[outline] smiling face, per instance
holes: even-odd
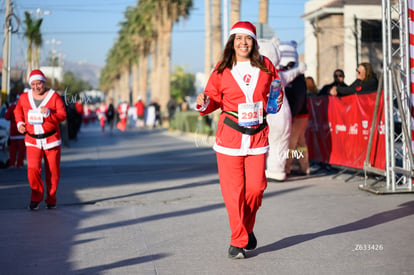
[[[44,82],[40,80],[35,80],[31,82],[30,85],[33,93],[37,95],[42,95],[46,90],[45,86],[45,82]]]
[[[236,61],[246,61],[250,60],[250,54],[253,48],[254,39],[249,35],[245,34],[237,34],[235,35],[234,44],[234,48],[236,57]]]

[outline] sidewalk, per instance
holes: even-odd
[[[414,267],[414,197],[410,194],[386,195],[378,196],[358,189],[361,179],[357,177],[347,182],[343,180],[350,175],[342,175],[333,180],[333,175],[318,174],[281,183],[269,182],[256,223],[255,234],[258,239],[258,249],[247,252],[247,260],[231,260],[226,257],[230,235],[226,211],[221,196],[214,153],[206,140],[169,133],[165,130],[131,130],[127,132],[101,135],[97,126],[83,127],[78,141],[62,151],[62,175],[58,193],[58,210],[46,210],[44,203],[36,213],[26,210],[30,194],[24,170],[0,169],[0,218],[3,222],[0,231],[0,274],[227,274],[412,274]]]

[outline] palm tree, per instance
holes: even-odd
[[[27,50],[27,78],[34,67],[33,60],[33,45],[37,45],[42,44],[42,38],[41,34],[40,29],[42,22],[43,19],[38,19],[35,21],[33,21],[30,13],[29,12],[25,12],[25,18],[24,22],[26,26],[26,30],[25,30],[24,34],[27,40],[28,45]]]
[[[146,74],[148,66],[148,57],[151,57],[152,70],[151,93],[152,98],[159,97],[161,106],[164,108],[169,98],[170,82],[171,35],[173,23],[181,18],[185,18],[189,14],[189,10],[192,6],[192,0],[140,0],[138,3],[138,9],[133,11],[127,12],[127,20],[122,24],[122,28],[118,40],[108,55],[105,67],[102,71],[102,76],[108,77],[108,80],[101,77],[100,84],[108,90],[112,90],[116,86],[120,89],[124,89],[118,84],[126,81],[123,75],[131,72],[131,65],[135,75],[137,74],[135,62],[139,64],[140,88],[142,92],[146,92]],[[135,56],[138,51],[138,57]]]
[[[239,0],[231,0],[231,4],[230,19],[230,24],[231,26],[237,22],[240,21],[240,11],[241,1]]]
[[[211,49],[211,1],[209,0],[205,0],[205,64],[204,71],[206,78],[210,73],[212,68]]]
[[[33,38],[34,50],[34,60],[33,58],[34,64],[34,68],[39,68],[40,62],[40,49],[43,44],[43,40],[42,35],[40,31],[40,24],[39,26],[39,31],[35,33],[34,40]],[[41,20],[40,18],[39,20]],[[41,25],[41,22],[40,23]]]
[[[212,12],[213,18],[212,30],[213,34],[213,64],[217,64],[218,61],[221,55],[222,49],[222,28],[221,30],[222,23],[221,4],[222,4],[221,0],[213,0]]]
[[[135,53],[136,56],[132,55],[131,65],[132,75],[132,97],[134,100],[139,96],[144,97],[146,96],[148,73],[148,57],[150,49],[150,46],[155,36],[151,19],[153,13],[147,11],[153,7],[147,3],[140,3],[142,4],[135,7],[128,8],[126,15],[127,20],[124,25],[124,26],[129,37],[129,42],[131,46],[131,50]],[[147,101],[146,97],[144,101]]]
[[[145,0],[154,3],[155,10],[153,15],[154,25],[158,27],[155,47],[153,47],[156,58],[152,58],[156,75],[151,83],[152,91],[151,95],[158,99],[162,109],[166,106],[170,96],[171,45],[172,25],[181,18],[186,18],[189,14],[190,9],[192,6],[192,0]],[[140,0],[140,3],[145,1]]]
[[[259,18],[258,22],[263,24],[267,24],[268,22],[268,0],[259,0]]]

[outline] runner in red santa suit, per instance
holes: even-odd
[[[265,118],[265,112],[270,85],[273,79],[279,79],[276,69],[269,59],[259,54],[256,38],[256,28],[249,22],[238,22],[232,28],[222,58],[210,76],[204,92],[197,96],[197,109],[203,116],[219,108],[222,110],[218,123],[215,146],[213,147],[217,154],[218,169],[221,189],[228,214],[231,232],[230,247],[228,251],[228,257],[236,259],[245,258],[245,250],[256,249],[257,241],[253,232],[256,214],[262,202],[263,193],[267,185],[265,169],[266,154],[268,150],[268,128]],[[282,94],[278,99],[280,105],[283,99]]]
[[[107,111],[108,107],[103,100],[98,108],[97,107],[96,114],[99,120],[101,128],[102,133],[106,132],[105,131],[105,125],[107,118]]]
[[[29,209],[33,210],[37,210],[43,199],[44,193],[44,185],[41,177],[42,159],[44,159],[46,180],[46,197],[45,201],[48,209],[56,208],[56,196],[60,175],[61,140],[60,136],[59,123],[66,119],[66,113],[64,104],[59,94],[45,86],[46,79],[41,70],[33,70],[30,75],[29,82],[31,88],[28,92],[21,95],[14,112],[19,133],[26,134],[25,140],[28,171],[28,178],[32,191]]]
[[[24,138],[25,136],[19,132],[17,128],[17,124],[15,119],[14,112],[18,100],[21,94],[16,95],[16,101],[11,104],[7,110],[4,117],[5,119],[10,121],[10,138],[9,157],[9,161],[8,166],[11,168],[15,167],[19,168],[23,167],[26,148],[25,147]],[[16,160],[16,153],[17,155],[17,163]]]
[[[128,114],[129,105],[128,104],[126,101],[121,101],[121,102],[118,106],[117,110],[119,117],[120,121],[117,124],[117,128],[122,131],[124,131],[126,130]]]

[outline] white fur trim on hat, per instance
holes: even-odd
[[[46,78],[43,73],[42,71],[38,70],[33,70],[30,75],[29,80],[29,85],[34,81],[39,80],[41,81],[46,82]]]
[[[44,77],[40,75],[33,75],[35,76],[31,76],[29,80],[29,84],[30,84],[34,81],[39,80],[44,82],[46,81],[45,77]]]
[[[241,34],[245,34],[249,35],[255,39],[256,41],[256,35],[251,31],[247,29],[243,28],[235,28],[230,31],[230,36],[237,33]]]

